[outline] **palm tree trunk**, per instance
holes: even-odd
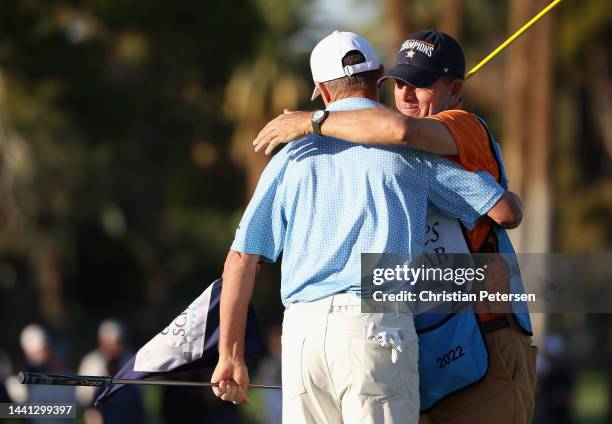
[[[463,0],[442,0],[442,4],[439,25],[439,30],[448,34],[456,38],[460,39],[460,35],[462,26],[463,4]]]
[[[525,140],[527,136],[527,121],[528,91],[529,45],[532,34],[528,33],[515,42],[507,52],[507,61],[505,73],[505,97],[503,141],[504,159],[512,190],[520,195],[524,194],[523,178],[525,151]],[[522,25],[529,17],[531,0],[514,0],[509,2],[508,33],[512,33]],[[522,251],[522,230],[511,231],[511,237],[517,251]]]
[[[523,122],[527,124],[528,138],[524,140],[524,172],[528,173],[528,179],[523,179],[523,191],[525,203],[524,225],[522,226],[523,238],[523,250],[529,252],[546,252],[550,251],[551,205],[550,179],[551,101],[552,57],[552,22],[552,14],[539,21],[532,29],[531,39],[535,42],[529,44],[530,65],[529,80],[529,108]],[[549,2],[542,0],[536,0],[532,12],[534,13],[544,7]]]
[[[64,316],[64,309],[62,293],[63,273],[61,262],[61,258],[57,248],[52,241],[43,241],[37,250],[35,258],[36,275],[38,284],[39,306],[39,310],[46,322],[54,327],[59,327]]]
[[[522,196],[524,203],[524,217],[523,224],[510,234],[518,252],[549,252],[550,246],[551,211],[549,156],[551,132],[550,127],[551,110],[552,26],[552,16],[548,15],[541,20],[509,49],[506,70],[506,106],[504,120],[504,153],[512,190],[517,192]],[[509,25],[509,33],[513,32],[545,6],[546,1],[512,0],[510,4]],[[532,318],[535,342],[540,345],[546,327],[545,314],[533,314]]]
[[[388,41],[387,48],[389,68],[390,70],[396,63],[397,52],[409,33],[409,27],[406,12],[410,2],[406,0],[387,0],[385,4],[385,26],[389,31],[387,39]],[[386,83],[387,95],[389,99],[393,99],[394,84]]]

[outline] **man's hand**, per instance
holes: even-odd
[[[311,119],[312,112],[290,111],[285,109],[284,113],[280,115],[268,123],[260,132],[253,142],[257,153],[265,147],[265,155],[271,154],[276,147],[280,144],[289,142],[303,137],[309,134],[312,128]]]
[[[248,390],[249,379],[247,367],[243,360],[239,359],[225,358],[220,358],[218,363],[211,378],[211,383],[219,383],[218,387],[213,387],[213,391],[215,395],[223,400],[233,402],[234,404],[249,403]]]

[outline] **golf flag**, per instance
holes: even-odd
[[[145,379],[152,376],[164,375],[171,372],[178,372],[206,368],[216,365],[218,358],[218,351],[220,315],[220,301],[222,282],[221,278],[214,281],[208,288],[165,328],[138,351],[117,373],[113,379]],[[256,323],[253,307],[249,304],[245,337],[245,357],[264,352],[264,345]],[[124,385],[118,384],[113,384],[102,391],[96,400],[96,404],[104,401]]]

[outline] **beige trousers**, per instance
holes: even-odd
[[[536,379],[535,364],[537,349],[531,345],[531,338],[523,334],[513,322],[512,328],[505,328],[485,335],[489,356],[489,370],[482,382],[450,396],[421,417],[420,424],[440,424],[444,423],[459,424],[493,423],[498,424],[531,424],[534,412]]]
[[[283,421],[287,424],[334,424],[339,423],[372,424],[417,423],[419,407],[418,376],[418,342],[414,327],[413,316],[407,312],[362,313],[359,299],[347,294],[339,294],[315,302],[294,304],[286,309],[283,323],[282,346]]]

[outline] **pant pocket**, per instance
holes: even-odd
[[[401,380],[405,374],[401,368],[404,362],[400,356],[400,360],[394,364],[391,359],[392,352],[390,348],[383,347],[379,344],[373,341],[365,340],[360,338],[350,339],[350,350],[351,390],[354,390],[357,394],[374,398],[379,401],[384,402],[401,397],[403,393],[402,388]]]
[[[289,400],[306,393],[303,376],[303,353],[305,341],[305,337],[290,337],[282,336],[282,392],[284,400]]]

